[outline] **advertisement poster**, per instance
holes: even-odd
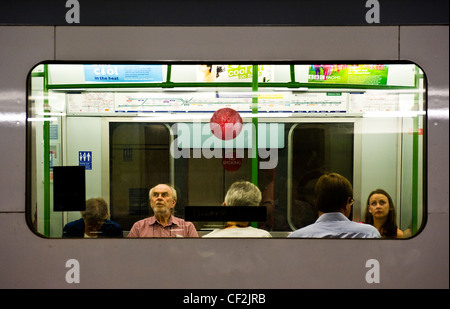
[[[253,65],[199,65],[197,71],[197,81],[202,82],[252,82],[253,74]],[[271,65],[258,65],[258,82],[268,82],[273,80],[272,75],[273,71]]]
[[[84,66],[85,82],[125,82],[129,83],[134,82],[163,82],[162,71],[162,65],[104,65],[90,64]]]
[[[345,84],[364,85],[387,85],[388,65],[379,64],[375,65],[346,65],[324,64],[319,64],[317,65],[310,65],[309,69],[308,80],[309,83]]]

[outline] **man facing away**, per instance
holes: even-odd
[[[257,186],[247,181],[237,181],[232,184],[228,190],[225,197],[225,201],[223,202],[223,206],[231,207],[248,206],[252,206],[259,207],[262,197],[261,192]],[[245,237],[252,238],[267,237],[271,237],[271,235],[268,231],[252,227],[249,222],[227,222],[225,228],[216,230],[202,237],[206,238]]]
[[[350,214],[353,201],[353,191],[350,182],[344,177],[336,173],[329,173],[320,177],[315,186],[315,200],[316,206],[319,212],[319,217],[316,222],[293,232],[287,237],[292,238],[299,237],[304,238],[379,238],[380,235],[377,229],[370,225],[351,221],[347,218]]]
[[[154,212],[154,216],[140,220],[134,224],[127,237],[198,237],[198,234],[193,224],[182,219],[172,215],[172,210],[176,204],[177,199],[176,190],[171,186],[164,184],[158,184],[158,185],[150,189],[149,194],[150,205]]]

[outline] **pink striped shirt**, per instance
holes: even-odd
[[[143,219],[135,223],[129,233],[127,237],[198,237],[198,234],[193,224],[193,223],[186,221],[183,219],[175,217],[172,214],[167,224],[168,225],[164,226],[157,220],[155,216]]]

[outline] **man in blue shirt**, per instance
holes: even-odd
[[[380,234],[376,228],[370,225],[351,221],[348,218],[353,202],[353,193],[352,186],[346,178],[336,173],[328,173],[319,178],[315,187],[315,200],[316,206],[319,212],[319,217],[316,222],[291,233],[288,237],[293,238],[297,237],[304,238],[380,238]]]

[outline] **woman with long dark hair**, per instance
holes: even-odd
[[[378,189],[371,192],[368,197],[366,205],[365,223],[370,224],[376,227],[380,233],[383,238],[401,238],[404,236],[402,231],[397,227],[396,221],[396,217],[394,205],[392,199],[389,194],[385,191],[381,189]]]

